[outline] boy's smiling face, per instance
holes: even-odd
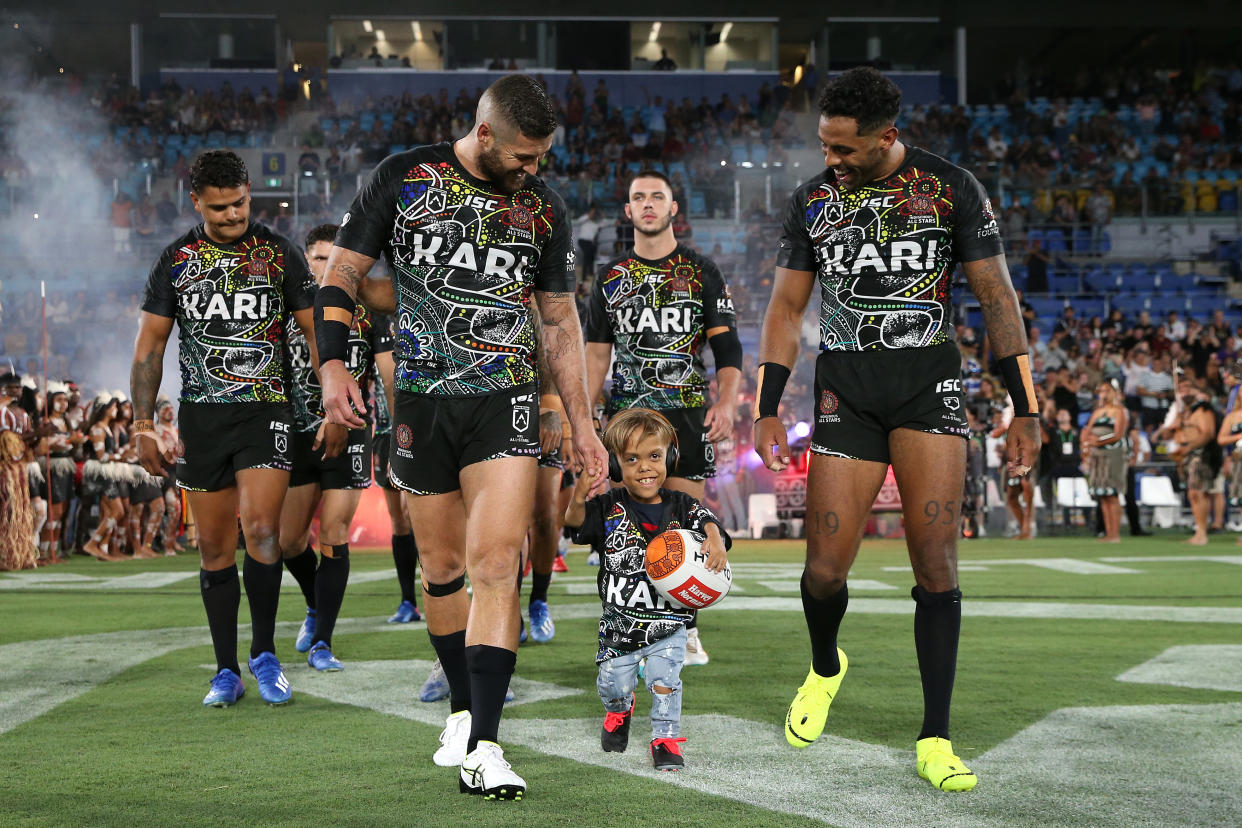
[[[636,440],[632,440],[618,458],[621,467],[622,483],[632,496],[640,502],[649,503],[660,502],[659,490],[666,478],[666,459],[668,446],[660,437],[653,435],[642,435]]]

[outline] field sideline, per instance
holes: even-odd
[[[334,649],[347,667],[341,674],[315,674],[292,647],[304,606],[287,574],[276,641],[294,690],[294,703],[281,709],[264,706],[248,673],[246,697],[231,710],[201,709],[213,663],[193,556],[109,565],[85,558],[40,571],[0,574],[0,780],[6,825],[126,824],[399,825],[608,825],[667,822],[683,825],[1222,825],[1242,823],[1242,553],[1230,535],[1195,549],[1168,535],[1104,545],[1087,538],[964,541],[960,549],[964,613],[952,731],[956,750],[981,776],[974,793],[951,795],[935,791],[914,772],[913,744],[922,716],[913,642],[909,566],[901,542],[867,541],[850,578],[851,600],[840,638],[851,665],[821,741],[803,752],[786,747],[779,724],[810,659],[798,594],[802,542],[738,540],[732,553],[736,590],[720,607],[703,613],[700,628],[712,663],[683,670],[686,772],[657,775],[646,754],[648,701],[640,692],[630,750],[604,755],[597,742],[602,712],[595,690],[596,572],[577,548],[549,592],[558,635],[549,645],[523,645],[500,740],[531,789],[523,803],[486,803],[459,795],[453,773],[429,762],[447,708],[419,703],[414,696],[433,658],[424,624],[387,625],[399,598],[389,553],[357,550]]]

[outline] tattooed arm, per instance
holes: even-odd
[[[963,268],[968,284],[980,304],[987,334],[993,351],[997,358],[1028,353],[1028,344],[1023,320],[1003,254],[978,261],[963,263]]]
[[[997,359],[1028,353],[1028,342],[1016,294],[1011,283],[1004,254],[962,264],[968,284],[980,303],[990,347]],[[1019,476],[1035,465],[1041,443],[1038,417],[1015,417],[1010,427],[1005,449],[1008,471]]]
[[[355,428],[365,428],[365,402],[360,389],[343,361],[338,358],[328,360],[318,365],[325,416],[330,423]],[[376,260],[348,249],[333,245],[330,253],[319,300],[323,299],[323,288],[338,287],[356,301],[364,278]],[[323,320],[327,322],[341,322],[348,328],[353,323],[353,315],[347,308],[328,306],[323,308]],[[307,337],[308,341],[313,341],[315,337]]]
[[[548,366],[572,426],[575,453],[595,482],[591,490],[591,495],[604,490],[607,485],[607,455],[593,428],[585,384],[585,365],[582,334],[573,293],[536,291],[535,295],[542,320],[541,333]]]
[[[150,421],[154,420],[154,407],[162,378],[163,356],[174,322],[173,318],[161,316],[145,311],[141,315],[140,326],[136,341],[131,371],[131,397],[135,421],[143,420]],[[158,441],[151,439],[138,440],[141,464],[147,472],[155,476],[163,476],[164,472]]]

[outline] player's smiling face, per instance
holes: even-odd
[[[826,166],[834,170],[838,184],[847,190],[857,190],[878,178],[884,167],[887,153],[896,140],[897,130],[894,125],[879,129],[867,134],[859,134],[857,119],[848,117],[820,115],[818,133]]]
[[[659,502],[659,490],[666,478],[666,465],[667,445],[660,437],[653,435],[644,435],[628,444],[619,457],[622,475],[622,483],[634,499],[644,503],[652,503]]]
[[[202,215],[208,237],[218,243],[229,244],[238,240],[245,232],[248,226],[250,217],[250,187],[248,183],[242,186],[223,188],[212,186],[205,187],[203,193],[190,193],[196,210]]]
[[[630,187],[629,200],[625,207],[626,214],[638,232],[648,235],[658,235],[666,230],[671,224],[672,219],[677,213],[678,204],[673,200],[671,189],[662,179],[641,177],[634,180]]]
[[[540,161],[550,148],[552,141],[552,135],[542,139],[529,138],[514,127],[511,137],[502,129],[491,129],[490,125],[483,123],[478,134],[482,148],[478,156],[478,163],[488,181],[504,193],[511,194],[526,186],[529,176],[537,175]]]

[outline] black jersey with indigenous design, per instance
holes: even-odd
[[[290,324],[288,334],[288,346],[292,379],[293,417],[295,430],[299,432],[316,431],[323,421],[322,389],[312,361],[310,348],[300,328],[295,324]],[[370,385],[369,381],[376,354],[393,350],[387,317],[373,314],[359,303],[351,325],[345,363],[366,399]]]
[[[662,512],[659,528],[653,531],[644,530],[627,489],[616,488],[587,501],[583,524],[575,531],[575,542],[589,545],[601,555],[597,581],[603,609],[599,626],[599,644],[597,663],[647,646],[671,635],[694,616],[694,611],[671,604],[653,586],[646,573],[645,558],[647,545],[657,534],[670,529],[685,529],[702,533],[707,523],[715,523],[720,529],[727,548],[731,546],[731,539],[712,512],[686,493],[660,489]]]
[[[562,199],[536,176],[514,194],[504,194],[491,184],[470,175],[457,159],[451,144],[443,143],[392,155],[378,166],[345,215],[335,244],[372,258],[385,254],[393,271],[397,300],[394,385],[400,391],[447,396],[471,396],[516,388],[536,381],[534,334],[530,308],[533,290],[567,292],[574,290],[574,255],[570,227]]]
[[[630,251],[601,268],[592,289],[586,327],[586,341],[614,344],[614,368],[607,412],[639,406],[660,410],[704,407],[708,382],[701,355],[707,329],[736,326],[733,304],[725,280],[712,260],[679,243],[671,254],[658,261],[643,259]]]
[[[392,433],[392,420],[389,408],[383,379],[377,370],[374,379],[375,383],[372,403],[374,434],[381,435]]]
[[[179,359],[182,378],[181,401],[208,403],[281,402],[288,401],[287,375],[284,348],[287,327],[297,327],[288,314],[313,307],[312,281],[303,254],[287,240],[263,225],[252,221],[243,237],[231,244],[219,244],[208,238],[201,223],[165,249],[149,273],[141,310],[177,320],[180,331]]]
[[[795,270],[817,272],[821,287],[820,350],[868,350],[930,347],[953,339],[950,284],[956,262],[976,261],[1003,253],[999,229],[985,190],[969,172],[923,150],[908,146],[903,164],[889,176],[852,192],[836,185],[834,172],[827,170],[794,191],[784,222],[776,265]]]

